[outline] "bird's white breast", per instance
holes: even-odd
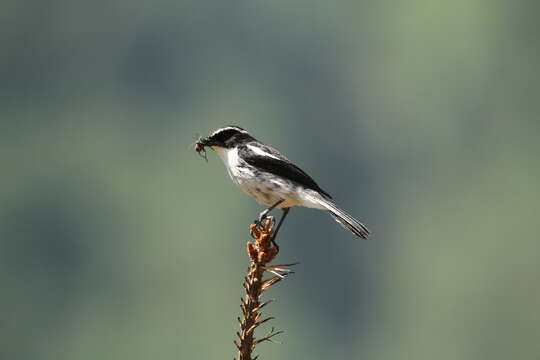
[[[250,165],[240,158],[238,152],[237,148],[226,149],[221,147],[213,146],[212,148],[222,160],[233,182],[237,185],[244,191],[261,203],[270,206],[282,199],[286,200],[278,207],[288,207],[296,205],[319,208],[320,206],[310,200],[305,198],[303,188],[296,185],[291,182],[272,175],[259,170]],[[261,150],[254,150],[257,154],[275,157]]]
[[[218,155],[222,160],[232,178],[233,174],[231,172],[238,168],[240,164],[240,159],[238,155],[238,148],[232,148],[230,149],[214,146],[212,148]]]

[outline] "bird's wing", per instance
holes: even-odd
[[[247,143],[239,148],[239,155],[249,164],[259,169],[295,182],[307,188],[314,190],[331,199],[332,197],[325,191],[305,172],[285,157],[277,150],[269,146],[259,144],[253,144]]]

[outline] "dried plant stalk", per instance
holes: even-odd
[[[238,350],[238,355],[236,360],[256,360],[258,356],[252,357],[253,351],[258,344],[265,341],[272,341],[273,337],[283,332],[281,331],[274,331],[273,327],[268,334],[260,338],[255,338],[254,333],[256,328],[262,324],[274,318],[271,317],[261,319],[261,309],[273,300],[261,302],[261,295],[273,285],[283,279],[292,272],[287,268],[295,264],[279,265],[266,265],[275,259],[278,253],[278,249],[272,244],[273,222],[273,218],[267,218],[262,226],[250,225],[251,233],[255,241],[247,243],[247,251],[250,258],[250,263],[247,275],[244,280],[243,286],[246,292],[245,298],[241,299],[241,307],[243,316],[238,318],[241,330],[237,332],[238,340],[234,342]],[[273,275],[267,279],[263,279],[265,272],[269,272]]]

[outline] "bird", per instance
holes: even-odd
[[[274,240],[292,206],[300,206],[322,210],[328,212],[341,226],[360,238],[367,239],[370,233],[367,227],[348,213],[337,206],[328,192],[322,189],[309,175],[274,148],[263,143],[256,139],[243,128],[231,125],[219,128],[206,137],[199,138],[194,148],[198,153],[205,152],[206,147],[211,148],[222,160],[232,181],[261,204],[268,206],[259,216],[255,223],[259,226],[273,208],[280,208],[283,213],[272,237],[273,244],[279,249]]]

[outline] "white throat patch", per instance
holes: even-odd
[[[238,166],[239,162],[239,158],[237,148],[233,148],[229,149],[217,146],[211,146],[211,147],[218,155],[222,160],[227,168],[232,168],[230,167]]]

